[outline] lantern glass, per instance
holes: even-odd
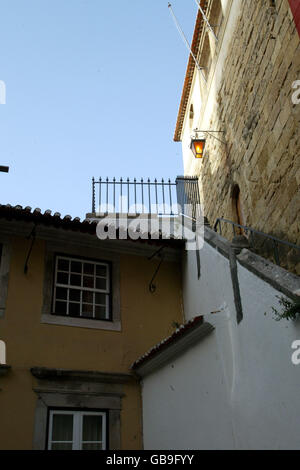
[[[205,139],[193,139],[191,142],[191,149],[196,159],[197,158],[202,158],[203,156],[205,145]]]

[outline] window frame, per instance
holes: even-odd
[[[73,318],[81,320],[108,322],[113,322],[113,301],[112,303],[113,295],[113,280],[112,273],[113,269],[112,262],[108,260],[98,259],[73,255],[66,253],[58,252],[54,254],[54,263],[52,287],[51,310],[50,314],[56,316],[67,318]],[[79,261],[82,263],[86,262],[90,264],[101,265],[107,266],[108,270],[107,282],[108,284],[108,292],[104,292],[100,290],[81,287],[70,285],[60,285],[59,287],[70,289],[77,289],[81,292],[86,291],[86,292],[105,293],[108,297],[108,302],[107,306],[108,310],[108,318],[98,318],[79,315],[79,316],[67,314],[59,313],[55,312],[55,298],[57,284],[56,280],[58,258],[66,259],[70,261]],[[93,305],[93,313],[94,311],[94,303]],[[69,271],[69,275],[72,273]],[[69,301],[66,302],[69,304]]]
[[[67,242],[63,240],[56,241],[48,240],[46,245],[44,265],[43,296],[43,301],[41,309],[41,323],[47,324],[100,330],[121,331],[121,310],[120,299],[121,295],[120,288],[120,253],[101,248],[96,244],[87,245],[74,243],[72,244],[68,238]],[[110,283],[111,287],[110,306],[111,315],[110,320],[101,320],[83,317],[74,317],[63,315],[59,315],[53,312],[53,291],[55,283],[55,258],[57,255],[100,262],[106,263],[110,264]]]
[[[74,409],[68,408],[49,408],[48,411],[47,425],[46,446],[46,450],[52,450],[51,447],[54,442],[68,443],[72,443],[72,450],[84,450],[81,446],[85,443],[99,443],[99,441],[83,442],[82,440],[83,416],[102,416],[102,436],[105,436],[101,442],[102,448],[101,450],[108,450],[108,415],[107,410],[84,409],[78,408]],[[72,441],[54,441],[51,439],[52,435],[53,417],[54,414],[67,415],[73,415],[73,437]]]
[[[121,422],[122,400],[125,396],[125,388],[126,384],[136,383],[131,374],[127,374],[111,373],[95,371],[86,371],[63,369],[51,369],[36,367],[29,369],[34,379],[33,390],[36,395],[36,402],[33,433],[33,449],[38,450],[46,450],[48,441],[48,422],[49,410],[58,410],[58,409],[86,411],[105,411],[107,415],[106,445],[108,450],[121,450]]]

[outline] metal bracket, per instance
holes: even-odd
[[[200,65],[195,55],[192,50],[191,46],[188,41],[182,30],[174,13],[172,7],[171,3],[168,3],[168,7],[174,20],[177,29],[181,36],[195,63],[196,67],[201,75],[206,84],[207,80],[203,71],[205,68],[200,66]]]
[[[3,172],[8,173],[9,171],[9,167],[7,166],[0,166],[0,172]]]
[[[201,130],[196,128],[192,131],[196,133],[196,136],[199,133],[206,134],[215,139],[221,143],[225,145],[227,145],[228,144],[224,141],[215,136],[214,134],[225,134],[225,131],[206,130]]]
[[[161,259],[157,267],[151,280],[149,284],[149,290],[152,294],[153,293],[156,291],[156,286],[154,283],[154,281],[158,273],[162,263],[164,261],[164,257],[163,254],[161,254],[164,248],[163,246],[147,259],[150,260],[154,258],[156,256],[160,256],[161,258]]]
[[[195,0],[196,3],[202,15],[203,19],[205,22],[209,31],[212,33],[216,41],[218,41],[218,38],[213,29],[213,27],[210,23],[203,9],[202,8],[200,3],[199,0]]]
[[[32,251],[36,238],[36,226],[35,224],[30,234],[26,237],[28,240],[32,239],[31,243],[26,259],[24,267],[24,274],[27,274],[28,270],[28,265],[29,259],[31,255]]]

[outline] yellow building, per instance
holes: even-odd
[[[182,240],[99,240],[96,235],[96,222],[71,218],[27,208],[6,206],[0,206],[0,232],[1,254],[0,277],[0,335],[2,356],[0,360],[0,449],[142,449],[142,442],[140,385],[130,370],[131,364],[149,348],[173,332],[176,324],[183,321],[180,265]],[[148,287],[161,259],[163,252],[163,260],[155,280],[156,290]]]

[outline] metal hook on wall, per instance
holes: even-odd
[[[26,259],[24,267],[24,274],[27,274],[28,270],[28,264],[32,251],[36,238],[36,227],[35,224],[30,234],[26,237],[28,240],[32,239],[31,243]]]
[[[151,280],[149,284],[149,290],[152,294],[153,293],[156,291],[156,286],[154,283],[154,281],[158,273],[162,263],[164,261],[164,257],[162,253],[162,252],[164,248],[163,246],[147,259],[150,260],[154,258],[155,256],[159,256],[161,258],[159,263]]]

